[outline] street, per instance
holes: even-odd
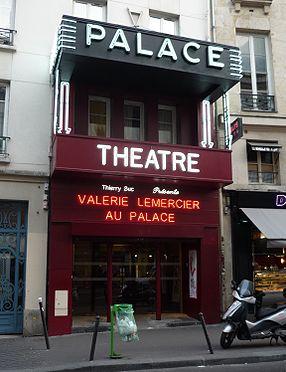
[[[178,368],[171,369],[167,368],[161,369],[152,369],[152,372],[199,372],[229,372],[230,370],[233,372],[249,372],[247,371],[254,372],[285,372],[286,370],[286,361],[281,361],[279,362],[271,362],[259,363],[247,364],[229,365],[209,366],[187,367]],[[150,370],[140,370],[140,372],[150,372]],[[136,372],[134,370],[128,372]]]

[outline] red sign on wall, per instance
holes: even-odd
[[[52,188],[52,220],[57,221],[84,222],[93,223],[116,224],[165,225],[175,226],[195,223],[199,224],[208,221],[215,223],[217,222],[217,198],[215,197],[208,199],[209,195],[212,195],[212,191],[203,194],[198,190],[190,190],[187,186],[179,185],[178,186],[146,183],[100,182],[98,180],[95,182],[88,181],[88,185],[80,181],[57,183]],[[204,217],[207,213],[209,218]]]
[[[144,143],[139,143],[135,144],[130,141],[76,136],[67,136],[61,135],[56,137],[55,143],[53,149],[53,172],[70,171],[84,173],[119,174],[131,176],[160,177],[174,179],[192,180],[216,183],[231,183],[232,179],[231,170],[231,155],[229,151],[187,146]]]

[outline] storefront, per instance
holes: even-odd
[[[240,66],[239,49],[173,36],[169,38],[161,34],[114,25],[91,22],[65,16],[59,35],[62,42],[54,62],[55,92],[55,111],[50,204],[51,212],[50,220],[48,324],[50,334],[71,333],[73,318],[98,314],[109,319],[110,304],[130,301],[138,314],[153,314],[154,318],[161,319],[163,313],[184,313],[195,317],[202,310],[208,322],[218,322],[220,313],[219,187],[231,183],[231,151],[215,149],[214,127],[210,120],[210,103],[222,95],[239,80],[241,74],[230,69],[230,57]],[[66,35],[73,30],[77,35]]]
[[[230,193],[232,216],[233,245],[234,261],[234,278],[239,281],[244,278],[254,281],[255,289],[264,291],[272,295],[267,297],[273,299],[272,303],[277,299],[281,301],[283,288],[286,288],[286,199],[286,194],[273,192],[250,192],[243,191]]]

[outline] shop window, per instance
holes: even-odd
[[[279,157],[279,153],[271,151],[255,151],[248,145],[247,153],[248,163],[248,173],[249,183],[272,184],[278,184],[278,173]]]
[[[129,101],[125,101],[124,104],[124,139],[133,140],[144,140],[144,107],[143,103]]]
[[[253,257],[253,273],[255,288],[255,290],[276,293],[274,298],[268,300],[276,302],[277,301],[285,301],[282,295],[282,291],[286,286],[286,244],[285,240],[269,240],[259,231],[254,231],[252,235]],[[278,292],[281,292],[280,297]]]
[[[89,136],[106,137],[110,137],[110,101],[108,98],[100,97],[89,97],[89,128],[88,132]]]
[[[154,13],[150,12],[149,17],[149,28],[152,30],[163,33],[174,35],[178,34],[178,17],[174,16],[170,16],[157,13]]]
[[[8,45],[13,45],[14,27],[14,17],[15,9],[14,0],[1,0],[0,3],[0,46],[1,44]]]
[[[6,155],[7,155],[7,142],[9,138],[6,134],[7,132],[8,107],[8,98],[9,86],[5,84],[0,84],[0,154],[1,156]]]
[[[103,2],[97,1],[74,1],[73,4],[73,15],[77,17],[82,18],[100,21],[106,21],[106,2],[102,1]]]
[[[271,112],[275,111],[275,103],[272,85],[270,48],[269,45],[270,43],[268,37],[264,35],[253,35],[241,34],[236,37],[242,53],[242,57],[243,77],[241,81],[241,106],[243,110],[269,111]]]
[[[159,105],[158,108],[158,118],[159,138],[159,142],[161,143],[165,143],[172,144],[176,143],[176,108],[172,106],[167,106]]]

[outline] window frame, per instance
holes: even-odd
[[[236,37],[247,37],[248,39],[249,50],[250,62],[251,86],[251,92],[245,89],[241,89],[241,93],[250,93],[253,95],[265,94],[274,96],[274,91],[273,74],[272,70],[271,57],[272,53],[271,52],[270,39],[268,34],[250,33],[238,32]],[[254,38],[255,36],[264,38],[266,65],[267,91],[266,93],[261,92],[259,93],[257,89],[257,77],[255,59]],[[240,44],[237,39],[238,46]]]
[[[8,83],[6,83],[0,82],[0,86],[3,87],[5,87],[5,93],[4,108],[4,112],[3,127],[2,134],[0,131],[0,137],[7,136],[8,132],[8,119],[9,105],[10,87]]]
[[[73,0],[73,16],[81,18],[83,17],[79,17],[75,12],[75,3],[81,3],[86,5],[86,16],[82,18],[86,19],[100,21],[106,22],[107,20],[107,3],[106,1],[80,0]],[[97,19],[91,18],[89,17],[89,13],[92,5],[93,6],[94,6],[102,8],[102,19]]]
[[[256,162],[252,161],[249,160],[248,155],[248,149],[247,153],[247,157],[248,175],[248,180],[249,184],[271,185],[278,185],[280,184],[279,163],[279,152],[265,151],[257,151],[253,150],[249,150],[252,151],[256,153],[256,157],[257,161]],[[272,172],[267,172],[270,173],[272,173],[274,182],[264,182],[263,179],[263,173],[267,173],[263,171],[263,166],[261,153],[263,152],[266,153],[270,153],[272,158],[272,163],[268,165],[272,165]],[[249,167],[250,164],[258,166],[257,167],[257,171],[258,181],[256,182],[251,181],[249,175],[250,170]]]
[[[144,141],[145,139],[145,132],[144,113],[144,104],[143,102],[128,100],[124,100],[123,109],[124,124],[123,133],[123,137],[124,139],[132,141]],[[131,139],[126,139],[125,136],[124,129],[125,131],[125,115],[124,113],[125,105],[133,106],[141,108],[140,109],[140,123],[139,136],[139,140]]]
[[[167,34],[172,35],[179,35],[179,16],[156,12],[150,11],[149,14],[149,29],[153,31]],[[173,34],[164,31],[164,21],[172,21],[174,24],[174,33],[171,33]],[[155,18],[160,20],[160,30],[154,30],[154,29],[150,27],[150,20],[151,18]]]
[[[167,110],[172,112],[172,119],[173,117],[172,124],[172,141],[170,144],[177,144],[177,132],[176,127],[177,119],[176,106],[169,105],[165,105],[159,104],[158,107],[158,142],[164,144],[164,143],[167,144],[169,143],[164,142],[160,142],[159,133],[160,130],[159,125],[159,110]]]
[[[110,131],[111,133],[110,124],[110,114],[111,110],[110,105],[110,98],[106,97],[89,95],[88,100],[88,136],[91,137],[106,138],[110,138]],[[106,102],[106,136],[104,137],[94,136],[90,134],[90,124],[91,126],[90,119],[90,102],[93,101]]]
[[[16,0],[11,0],[10,15],[9,23],[9,27],[8,28],[4,27],[0,24],[0,28],[11,30],[15,30],[15,16],[16,4]],[[0,8],[1,10],[1,6]]]

